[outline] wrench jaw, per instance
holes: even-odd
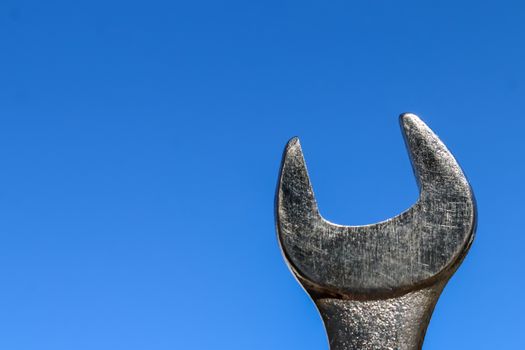
[[[323,319],[332,350],[355,349],[384,349],[415,350],[421,348],[429,320],[440,293],[465,256],[473,240],[476,226],[476,208],[473,192],[456,160],[435,134],[416,115],[404,114],[399,119],[420,192],[419,200],[410,208],[396,217],[379,223],[362,226],[345,226],[334,224],[324,219],[319,212],[299,141],[296,137],[289,141],[284,153],[276,195],[276,223],[279,243],[285,259],[293,274],[314,301]]]

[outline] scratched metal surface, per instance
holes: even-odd
[[[288,143],[284,153],[276,196],[276,219],[279,242],[286,260],[294,274],[316,302],[325,322],[333,349],[416,349],[421,347],[427,324],[442,287],[458,267],[472,243],[476,224],[476,210],[473,192],[460,167],[450,152],[434,133],[416,115],[406,114],[399,119],[420,191],[419,199],[410,209],[393,218],[379,223],[362,226],[342,226],[327,221],[319,213],[299,141],[296,137]],[[398,339],[395,346],[383,339],[383,348],[371,341],[360,347],[349,338],[364,339],[363,334],[378,334],[382,332],[363,332],[363,327],[351,322],[369,317],[389,320],[382,331],[390,339]],[[342,331],[346,336],[344,341],[334,341]],[[407,329],[417,329],[415,339]],[[377,311],[371,312],[362,302]],[[368,319],[367,324],[375,324]],[[415,323],[408,328],[407,323]]]

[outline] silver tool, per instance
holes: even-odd
[[[320,215],[309,178],[299,140],[295,137],[288,142],[282,161],[276,197],[276,223],[279,242],[284,256],[292,272],[316,304],[324,322],[331,350],[377,350],[381,349],[410,350],[421,349],[428,324],[435,305],[444,286],[459,266],[471,245],[476,227],[476,206],[473,192],[458,163],[437,136],[414,114],[403,114],[399,119],[420,192],[418,201],[409,209],[395,217],[379,223],[361,226],[342,226],[327,221]]]

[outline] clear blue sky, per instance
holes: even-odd
[[[282,149],[290,136],[300,136],[321,211],[328,219],[343,224],[365,224],[388,218],[411,206],[418,195],[398,125],[397,114],[408,111],[420,115],[451,149],[472,182],[479,204],[478,234],[472,250],[439,301],[426,338],[424,349],[523,349],[525,317],[523,270],[525,174],[523,136],[525,125],[525,5],[518,1],[55,1],[4,0],[0,6],[0,349],[11,350],[328,349],[323,328],[315,307],[290,274],[281,257],[274,229],[273,199]]]

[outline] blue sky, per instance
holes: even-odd
[[[282,149],[290,136],[299,135],[322,214],[340,224],[365,224],[388,218],[409,207],[417,199],[417,190],[396,118],[406,111],[420,115],[451,149],[472,183],[479,205],[478,235],[469,255],[445,290],[437,306],[425,340],[425,349],[525,349],[522,331],[525,322],[523,233],[525,93],[525,6],[519,1],[63,1],[6,0],[0,3],[0,348],[8,350],[328,349],[323,327],[313,304],[293,278],[282,259],[275,236],[273,199]]]

